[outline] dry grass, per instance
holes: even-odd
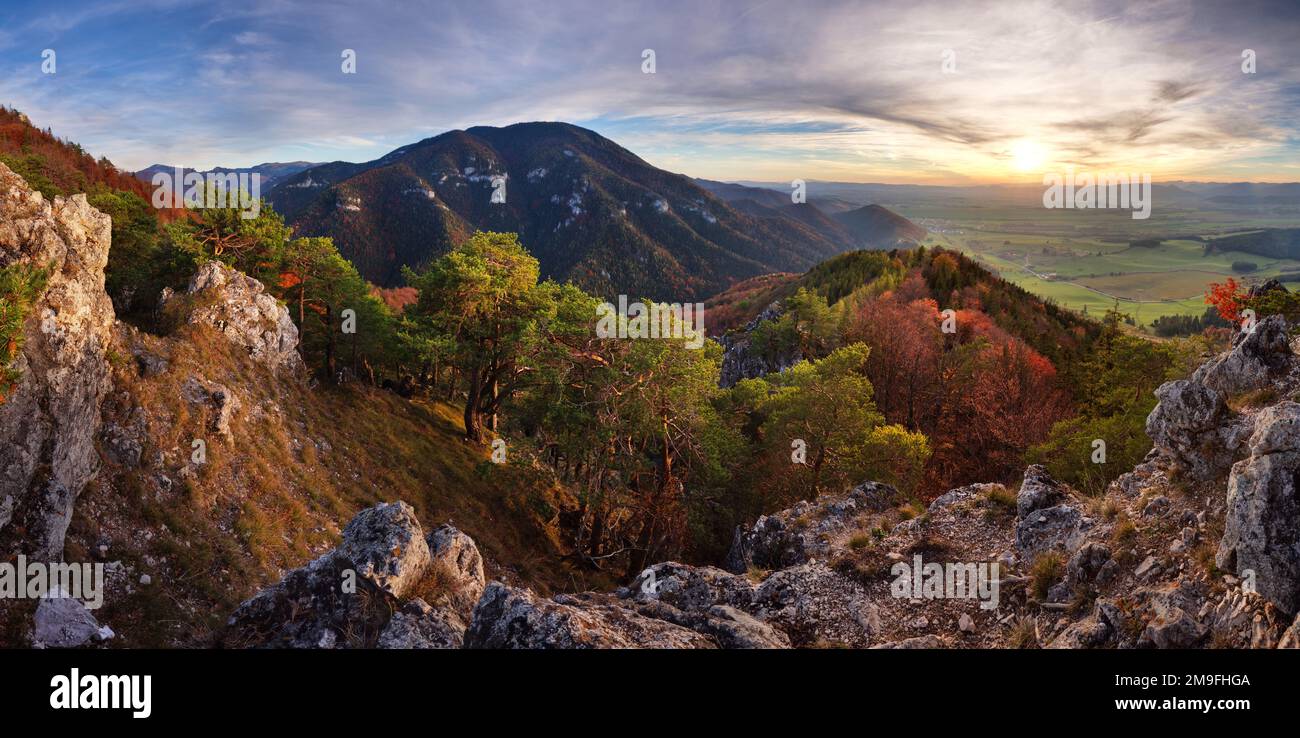
[[[1036,620],[1032,617],[1023,617],[1018,619],[1012,627],[1007,639],[1008,647],[1014,649],[1040,649]]]
[[[142,469],[124,469],[108,464],[100,489],[86,493],[87,503],[78,505],[68,545],[73,553],[90,554],[100,538],[113,541],[112,557],[156,580],[106,612],[132,645],[205,645],[237,603],[338,543],[340,529],[363,507],[401,499],[412,505],[427,530],[448,520],[475,539],[490,567],[489,576],[501,575],[545,591],[610,586],[599,573],[572,569],[564,562],[558,534],[548,525],[564,502],[563,492],[530,468],[488,463],[489,449],[463,441],[459,410],[437,401],[411,400],[363,385],[312,388],[294,379],[276,377],[205,328],[184,328],[170,341],[142,334],[139,341],[171,362],[168,372],[145,380],[137,374],[133,360],[114,365],[115,385],[128,396],[105,413],[121,421],[138,405],[150,418]],[[180,389],[191,375],[230,387],[241,401],[229,442],[210,430],[208,408],[187,402]],[[207,442],[207,463],[190,465],[190,442],[197,437]],[[157,480],[162,474],[172,481],[169,489]],[[117,353],[130,355],[124,344]]]
[[[1038,601],[1045,601],[1050,588],[1063,577],[1065,569],[1065,558],[1060,552],[1053,550],[1042,553],[1034,560],[1030,572],[1030,590]]]

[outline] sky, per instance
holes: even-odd
[[[1040,181],[1045,171],[1149,172],[1155,180],[1300,181],[1300,2],[1082,2],[1034,0],[989,2],[591,1],[356,2],[132,0],[81,3],[5,0],[0,6],[0,102],[23,111],[36,123],[131,171],[158,162],[196,167],[245,166],[268,161],[369,161],[405,144],[460,127],[558,119],[591,128],[664,169],[717,180],[787,181],[791,179],[939,184]],[[355,52],[356,74],[343,73],[344,49]],[[653,50],[654,73],[646,73],[645,51]]]

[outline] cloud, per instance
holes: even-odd
[[[1029,0],[1015,2],[731,3],[704,0],[600,5],[570,0],[539,4],[484,0],[472,4],[423,2],[386,5],[276,0],[242,8],[157,0],[143,12],[133,4],[90,5],[61,14],[34,12],[26,25],[0,24],[0,72],[11,73],[0,91],[37,120],[130,168],[164,158],[193,166],[246,165],[270,159],[372,159],[406,143],[456,127],[534,120],[566,120],[595,127],[654,163],[720,178],[788,177],[950,182],[1006,177],[1006,152],[1020,139],[1036,140],[1063,165],[1129,165],[1174,178],[1185,171],[1234,171],[1245,151],[1264,177],[1268,165],[1296,159],[1300,12],[1283,4],[1130,3]],[[40,78],[29,47],[60,43],[60,79]],[[1258,52],[1259,73],[1247,76],[1240,69],[1242,47]],[[341,50],[357,51],[357,74],[342,74]],[[641,52],[656,50],[656,74],[641,73]]]

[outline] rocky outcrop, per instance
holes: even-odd
[[[785,371],[803,359],[796,346],[774,355],[764,355],[753,346],[752,333],[762,322],[779,320],[783,313],[783,306],[779,301],[770,305],[741,331],[723,336],[719,340],[724,349],[719,378],[719,386],[725,388],[732,387],[743,379],[756,378]]]
[[[266,292],[262,283],[214,259],[203,264],[191,279],[186,293],[193,306],[187,317],[189,324],[205,324],[214,327],[233,343],[244,348],[253,359],[274,370],[296,372],[304,367],[297,349],[299,336],[286,307]]]
[[[921,512],[889,486],[870,482],[795,505],[737,529],[723,568],[668,561],[652,565],[617,591],[544,596],[503,582],[485,583],[482,561],[469,537],[445,525],[428,537],[427,550],[420,550],[418,526],[409,510],[391,506],[365,512],[349,525],[339,549],[318,560],[239,608],[232,633],[252,623],[273,635],[251,645],[339,645],[347,634],[374,634],[347,642],[393,648],[909,648],[1043,646],[1054,648],[1266,648],[1299,646],[1300,512],[1295,481],[1300,475],[1300,403],[1278,399],[1300,386],[1291,354],[1278,348],[1271,322],[1260,339],[1244,338],[1194,379],[1164,384],[1146,424],[1155,446],[1142,463],[1112,483],[1101,500],[1080,497],[1041,466],[1029,466],[1014,497],[1002,484],[972,484],[942,493]],[[345,601],[323,584],[338,579],[343,551],[365,564],[362,585],[382,607],[367,609],[366,600]],[[1266,380],[1233,384],[1215,372],[1249,371]],[[961,570],[988,578],[957,591],[950,583]],[[1270,390],[1229,406],[1229,393],[1247,387]]]
[[[435,604],[443,606],[458,614],[467,623],[485,588],[486,582],[482,557],[474,541],[467,535],[448,524],[444,524],[430,534],[428,542],[430,551],[432,576],[438,585],[439,597]]]
[[[229,619],[222,643],[235,647],[339,648],[354,647],[419,648],[459,647],[468,623],[462,608],[466,594],[482,589],[481,558],[469,538],[447,525],[426,540],[412,508],[402,501],[362,510],[344,529],[340,545],[240,605]],[[426,588],[441,606],[435,606],[413,593]],[[426,576],[436,566],[430,548],[439,551],[437,577]]]
[[[1224,533],[1216,555],[1216,563],[1221,569],[1232,572],[1254,586],[1257,592],[1284,612],[1293,613],[1300,609],[1300,484],[1300,404],[1286,401],[1260,411],[1249,443],[1250,457],[1234,465],[1228,482]]]
[[[1051,477],[1044,466],[1035,464],[1028,467],[1025,472],[1021,487],[1017,494],[1017,514],[1022,518],[1037,510],[1055,506],[1065,501],[1067,496],[1064,487]]]
[[[1224,396],[1230,397],[1241,393],[1265,388],[1284,378],[1290,371],[1293,357],[1286,320],[1281,316],[1270,316],[1258,322],[1251,331],[1237,332],[1232,349],[1205,363],[1192,374],[1191,381],[1205,386]]]
[[[1156,448],[1174,462],[1190,479],[1205,481],[1217,478],[1227,471],[1250,432],[1250,420],[1232,412],[1219,392],[1197,381],[1178,380],[1163,384],[1154,392],[1159,401],[1146,420],[1146,431]]]
[[[49,201],[0,163],[0,268],[20,263],[50,270],[47,284],[27,320],[21,352],[14,365],[21,377],[0,408],[0,551],[20,549],[33,559],[60,560],[75,500],[99,467],[95,441],[101,422],[100,406],[111,385],[106,357],[115,312],[104,289],[104,271],[110,246],[111,220],[90,206],[83,194]]]
[[[1070,552],[1082,544],[1085,531],[1091,523],[1071,501],[1063,485],[1052,478],[1044,467],[1035,465],[1027,469],[1021,488],[1017,496],[1017,511],[1018,519],[1015,530],[1015,539],[1017,550],[1023,560],[1029,561],[1050,550]]]

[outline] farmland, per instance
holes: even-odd
[[[1175,205],[1158,206],[1149,220],[1134,220],[1125,212],[1044,210],[1040,204],[1023,196],[977,201],[966,198],[892,204],[893,209],[931,230],[925,244],[960,250],[1012,282],[1068,308],[1098,316],[1115,307],[1133,317],[1139,327],[1148,328],[1153,320],[1166,315],[1200,315],[1207,309],[1202,298],[1210,282],[1221,282],[1230,277],[1249,283],[1300,270],[1300,260],[1268,258],[1234,251],[1206,253],[1206,243],[1218,237],[1264,227],[1296,225],[1297,219],[1289,211],[1282,215],[1225,213]],[[1132,244],[1150,238],[1159,244]],[[1252,271],[1242,271],[1245,263],[1255,266]]]

